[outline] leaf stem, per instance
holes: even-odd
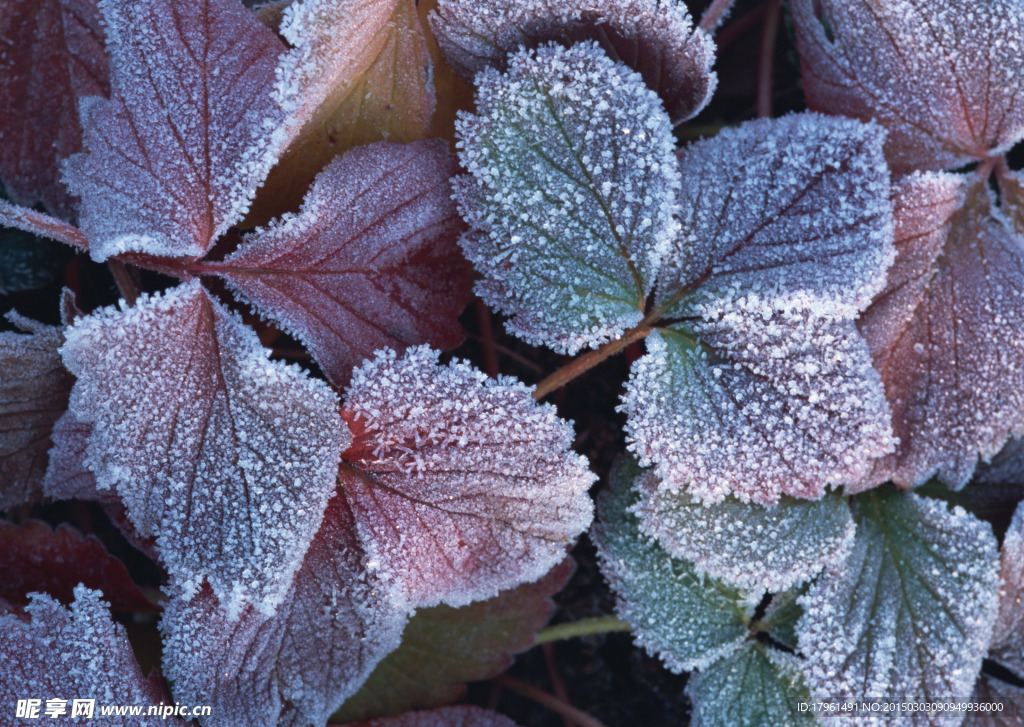
[[[505,675],[501,675],[491,680],[493,684],[532,700],[565,717],[580,727],[605,727],[601,722],[579,709],[557,698],[541,689],[516,678]]]
[[[707,7],[702,16],[698,27],[711,34],[714,33],[731,10],[734,0],[713,0],[711,4]]]
[[[545,628],[538,632],[536,638],[537,645],[584,636],[616,632],[631,631],[631,625],[613,616],[601,616],[599,617],[586,618]]]
[[[639,325],[627,331],[619,338],[609,342],[596,349],[576,358],[566,365],[558,369],[538,383],[533,395],[534,399],[539,400],[558,389],[603,361],[623,350],[631,344],[648,336],[653,330],[646,320]]]
[[[768,0],[765,19],[763,23],[758,73],[757,96],[757,114],[759,118],[766,118],[772,116],[772,87],[776,44],[779,28],[781,9],[779,0]]]
[[[130,305],[134,305],[139,296],[140,292],[138,287],[129,270],[123,262],[115,259],[111,259],[107,261],[107,266],[112,276],[120,294]]]

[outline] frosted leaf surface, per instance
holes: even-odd
[[[1001,551],[1000,596],[999,618],[997,619],[990,648],[990,657],[998,661],[1024,679],[1024,501],[1018,505],[1010,527],[1005,535]]]
[[[837,316],[849,317],[865,307],[885,283],[885,272],[893,260],[889,172],[882,152],[884,133],[878,126],[813,113],[749,122],[687,147],[680,156],[679,167],[682,179],[679,196],[681,230],[659,279],[658,303],[665,304],[681,297],[686,312],[695,300],[726,307],[736,298],[753,290],[767,302],[801,291],[820,299],[823,314],[833,307]]]
[[[31,208],[39,201],[53,214],[69,220],[73,213],[73,201],[60,181],[59,162],[80,149],[82,133],[78,113],[78,100],[88,96],[106,96],[109,92],[107,60],[97,0],[5,0],[0,18],[0,37],[5,38],[5,50],[0,56],[0,96],[4,101],[0,108],[0,176],[9,199]]]
[[[246,237],[244,244],[223,263],[207,266],[226,279],[233,290],[273,321],[304,342],[330,379],[337,385],[345,385],[353,368],[379,348],[401,348],[427,342],[439,348],[454,348],[464,336],[457,320],[469,294],[469,267],[458,250],[457,237],[463,227],[450,196],[449,179],[457,166],[441,140],[405,145],[382,143],[351,150],[320,173],[300,212]]]
[[[837,114],[876,120],[891,130],[886,151],[896,171],[951,168],[1005,149],[1024,136],[1024,98],[1019,80],[1024,72],[1024,9],[1018,0],[990,0],[981,4],[970,0],[892,0],[883,3],[870,0],[798,0],[792,4],[802,64],[803,83],[809,107]]]
[[[369,565],[415,608],[443,603],[456,607],[496,595],[499,591],[539,578],[564,558],[565,549],[592,523],[592,504],[587,489],[594,480],[586,459],[572,452],[572,426],[559,418],[553,406],[535,403],[530,388],[510,378],[491,379],[462,361],[438,366],[438,352],[421,345],[400,356],[385,350],[355,370],[342,413],[354,433],[354,444],[344,455],[339,480],[342,491],[352,507]]]
[[[641,473],[632,461],[620,460],[611,473],[611,488],[599,498],[599,521],[592,530],[592,538],[597,546],[601,571],[616,594],[616,613],[634,627],[634,640],[648,652],[661,658],[668,669],[677,673],[703,667],[738,648],[747,636],[747,626],[759,599],[760,593],[747,596],[709,576],[702,575],[690,561],[673,557],[654,540],[645,535],[632,511],[638,497],[632,483]]]
[[[479,681],[497,676],[512,664],[513,655],[534,646],[537,631],[547,623],[554,611],[554,604],[550,596],[562,588],[573,573],[575,563],[568,557],[541,579],[503,592],[491,599],[476,602],[457,609],[443,605],[417,611],[405,627],[400,646],[381,661],[357,693],[346,702],[332,719],[337,723],[454,703],[466,693],[466,681]],[[430,660],[424,659],[424,654],[431,654]]]
[[[858,496],[854,510],[858,531],[850,554],[843,566],[827,569],[800,601],[805,613],[798,624],[799,650],[805,655],[804,672],[813,697],[828,701],[849,702],[865,700],[924,701],[964,701],[969,696],[987,648],[998,609],[998,571],[996,545],[990,526],[960,508],[948,509],[945,503],[885,488]],[[959,725],[962,713],[913,713],[907,725]],[[840,724],[887,725],[887,715],[848,714]]]
[[[659,330],[646,338],[648,352],[633,365],[623,400],[629,444],[644,466],[654,464],[663,489],[673,492],[686,489],[693,499],[709,505],[733,495],[742,502],[776,503],[782,494],[817,500],[828,485],[849,481],[865,473],[873,458],[892,450],[888,408],[866,347],[851,321],[816,316],[814,300],[798,299],[791,303],[766,304],[753,295],[735,300],[720,313],[707,305],[705,317],[689,330],[681,325]]]
[[[773,595],[762,617],[763,631],[767,632],[775,641],[788,647],[795,651],[798,644],[798,638],[796,634],[796,625],[803,611],[798,601],[806,591],[808,584]]]
[[[11,319],[26,333],[0,332],[0,511],[38,501],[42,495],[42,483],[46,470],[53,426],[66,408],[72,380],[64,369],[58,349],[62,342],[60,329],[32,322],[14,315]]]
[[[810,702],[808,690],[800,673],[800,662],[794,657],[757,642],[748,642],[742,648],[704,668],[690,677],[685,692],[694,705],[690,724],[694,727],[810,727],[819,723],[810,712],[799,711],[799,704]]]
[[[956,489],[968,482],[979,458],[987,460],[1003,447],[1009,435],[1024,432],[1024,303],[1019,292],[1024,288],[1024,246],[1001,210],[996,209],[983,179],[933,173],[909,176],[896,187],[896,259],[884,290],[858,323],[870,347],[892,408],[894,433],[900,441],[895,453],[879,460],[858,489],[891,479],[903,488],[916,486],[934,475]]]
[[[516,723],[509,718],[496,712],[469,705],[461,705],[426,711],[410,712],[399,715],[377,719],[362,723],[353,723],[345,727],[517,727]]]
[[[461,162],[471,174],[456,179],[455,192],[460,211],[473,230],[462,239],[463,250],[485,278],[476,290],[487,303],[512,316],[507,327],[526,341],[569,353],[613,339],[642,319],[644,305],[661,261],[678,229],[673,217],[678,180],[671,127],[656,95],[626,66],[612,62],[595,44],[586,43],[567,49],[555,45],[514,55],[505,74],[489,69],[478,78],[477,115],[463,115],[457,124]]]
[[[25,207],[12,204],[0,198],[0,225],[11,227],[36,235],[64,243],[81,250],[87,250],[88,244],[85,235],[77,228],[61,220]]]
[[[981,674],[978,679],[969,702],[984,704],[1002,704],[1003,711],[969,712],[961,727],[1019,727],[1021,717],[1024,717],[1024,689],[1012,685],[984,674]]]
[[[69,158],[64,177],[71,191],[82,198],[80,225],[90,240],[90,256],[99,261],[127,252],[193,260],[203,256],[218,237],[242,217],[285,141],[282,110],[273,93],[275,69],[283,44],[244,7],[233,1],[145,0],[128,3],[106,0],[101,3],[106,27],[112,85],[111,99],[91,99],[81,106],[86,151]]]
[[[130,520],[142,537],[155,536],[176,594],[191,595],[206,577],[229,614],[236,614],[246,601],[270,613],[284,595],[321,518],[335,482],[337,462],[350,437],[337,413],[337,399],[327,386],[296,367],[270,361],[254,333],[192,281],[159,296],[144,297],[132,308],[107,308],[80,319],[67,331],[63,362],[77,378],[71,397],[71,410],[81,423],[93,426],[86,458],[101,490],[113,489],[125,504]]]
[[[52,446],[49,452],[49,459],[42,485],[43,495],[54,500],[94,500],[113,498],[113,494],[108,491],[100,492],[94,475],[86,463],[93,426],[79,422],[71,411],[65,411],[56,422],[51,433]]]
[[[465,81],[472,82],[477,73],[487,68],[505,71],[508,56],[521,47],[535,48],[549,41],[567,44],[596,40],[608,55],[638,71],[649,88],[659,94],[673,122],[678,123],[695,116],[706,104],[715,89],[717,77],[711,70],[715,55],[714,41],[704,30],[694,28],[687,7],[678,0],[572,0],[556,3],[545,0],[506,2],[502,0],[441,0],[430,22],[446,60]]]
[[[673,555],[693,562],[697,569],[738,588],[779,592],[807,580],[827,566],[843,559],[852,543],[855,527],[846,499],[837,491],[828,492],[821,499],[812,501],[783,496],[776,504],[768,506],[741,502],[732,497],[707,507],[694,500],[687,491],[663,487],[652,473],[636,482],[642,497],[636,510],[642,531],[658,540],[661,546]]]
[[[240,724],[305,726],[325,724],[332,713],[364,682],[380,659],[397,647],[408,615],[405,606],[390,599],[386,588],[365,566],[365,556],[357,538],[351,513],[343,497],[335,495],[329,503],[322,522],[290,589],[275,614],[269,617],[247,606],[237,620],[228,619],[209,588],[205,587],[190,600],[172,599],[160,626],[164,636],[164,670],[174,684],[177,701],[212,705],[212,717],[204,720],[204,727],[236,727]]]
[[[11,613],[0,615],[0,703],[12,711],[18,699],[35,698],[43,699],[52,698],[66,699],[69,713],[73,699],[95,699],[97,704],[157,705],[170,699],[159,692],[143,677],[123,627],[111,620],[107,606],[98,592],[79,586],[74,590],[75,600],[67,610],[47,595],[36,594],[26,609],[30,618],[26,622]],[[103,723],[118,727],[185,727],[185,723],[175,717],[168,719],[142,716],[104,718]],[[19,724],[35,724],[37,720],[19,720]]]

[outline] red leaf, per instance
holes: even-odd
[[[344,727],[516,727],[516,723],[504,715],[475,706],[463,705],[427,711],[409,712],[401,715],[372,720],[368,722],[353,723]]]
[[[884,384],[893,414],[893,431],[900,441],[895,453],[877,460],[872,473],[847,491],[862,490],[891,478],[902,487],[914,487],[936,474],[953,487],[962,487],[974,471],[979,455],[986,460],[998,452],[1010,434],[1024,431],[1024,341],[1018,333],[1024,328],[1024,248],[1000,211],[994,208],[984,178],[920,173],[908,178],[896,188],[896,257],[885,288],[859,322]]]
[[[0,701],[8,715],[19,699],[66,699],[67,716],[60,720],[61,724],[71,724],[72,699],[95,700],[95,716],[99,718],[101,705],[159,705],[167,698],[143,677],[123,628],[111,620],[107,607],[97,592],[79,585],[74,592],[75,600],[67,610],[48,596],[37,594],[27,608],[31,620],[26,621],[12,614],[0,615]],[[175,717],[170,718],[133,716],[120,718],[111,716],[102,720],[103,724],[124,727],[185,727],[185,723]]]
[[[90,252],[96,261],[127,252],[193,260],[203,256],[216,238],[242,217],[285,140],[283,109],[273,92],[278,57],[285,48],[279,39],[239,3],[228,0],[143,0],[129,3],[111,2],[103,4],[111,66],[112,99],[92,101],[82,109],[86,151],[69,159],[66,177],[70,189],[82,198],[81,226],[90,240]]]
[[[158,610],[137,587],[122,562],[108,553],[101,541],[94,536],[87,536],[65,524],[53,530],[46,524],[36,520],[19,525],[0,521],[0,595],[19,606],[27,603],[27,594],[34,591],[43,591],[66,605],[72,603],[74,586],[80,584],[100,592],[115,610],[154,612]]]
[[[918,169],[948,169],[1008,148],[1024,135],[1024,98],[1019,80],[1024,69],[1024,15],[1017,0],[931,0],[925,3],[914,0],[796,0],[793,4],[808,107],[826,112],[878,121],[890,130],[886,153],[897,173]]]
[[[59,329],[35,323],[19,317],[13,317],[14,322],[27,331],[28,335],[11,332],[0,333],[0,445],[0,510],[41,500],[43,479],[47,466],[47,454],[51,444],[51,431],[67,404],[72,379],[64,369],[58,351],[62,337]]]
[[[499,591],[539,578],[564,557],[565,549],[591,523],[593,505],[586,491],[594,479],[584,458],[571,452],[572,428],[557,417],[554,407],[534,403],[529,388],[507,378],[493,380],[460,361],[439,367],[437,353],[419,346],[398,359],[393,352],[382,352],[355,371],[343,412],[356,437],[342,464],[339,484],[353,511],[371,570],[378,571],[414,608],[442,603],[458,606],[496,595]]]
[[[4,0],[0,5],[0,38],[4,39],[5,50],[0,54],[0,166],[0,176],[9,197],[18,204],[30,207],[41,201],[51,213],[67,219],[72,215],[72,200],[60,180],[59,162],[82,147],[78,108],[79,101],[86,96],[106,96],[109,92],[107,60],[96,0]]]
[[[247,607],[237,621],[228,620],[208,587],[190,601],[175,599],[168,605],[162,625],[165,641],[165,672],[174,682],[175,700],[212,705],[212,716],[204,727],[235,727],[239,725],[322,724],[363,682],[381,658],[398,646],[407,611],[388,600],[384,586],[364,570],[364,554],[357,540],[352,515],[343,497],[331,499],[323,521],[289,592],[272,618]]]
[[[222,264],[204,265],[200,269],[223,275],[234,291],[306,344],[329,378],[339,386],[347,382],[353,368],[379,348],[398,349],[424,342],[446,350],[460,344],[464,334],[456,319],[468,299],[469,267],[460,254],[456,240],[462,226],[450,197],[449,179],[457,167],[442,141],[433,141],[402,145],[384,142],[354,149],[327,167],[317,178],[300,212],[247,237],[242,247]]]
[[[113,489],[123,502],[140,538],[155,536],[174,590],[189,595],[207,579],[231,615],[247,601],[270,613],[282,599],[316,529],[335,483],[337,461],[349,437],[337,413],[335,397],[325,383],[308,378],[300,369],[271,361],[254,333],[192,281],[158,297],[143,297],[132,309],[104,309],[80,319],[65,333],[64,362],[77,377],[70,408],[79,421],[92,427],[85,459],[101,490]]]

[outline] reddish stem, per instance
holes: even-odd
[[[542,653],[544,658],[547,671],[552,684],[552,688],[555,697],[566,703],[571,703],[568,693],[567,687],[558,670],[554,652],[554,647],[550,642],[542,645]],[[564,727],[574,727],[575,723],[570,720],[567,716],[562,715]]]
[[[128,268],[121,262],[115,259],[111,259],[107,261],[107,266],[113,277],[120,294],[130,305],[134,304],[139,296],[140,292]]]
[[[628,330],[618,339],[609,342],[573,360],[568,364],[557,370],[537,384],[533,397],[539,400],[558,389],[603,361],[626,348],[631,344],[644,338],[650,334],[652,330],[646,318],[635,328]]]
[[[605,727],[602,723],[583,711],[534,686],[508,675],[502,675],[492,679],[493,683],[509,691],[519,694],[544,706],[556,713],[572,720],[580,727]]]
[[[477,297],[475,301],[477,321],[480,332],[480,340],[483,350],[485,371],[492,378],[497,378],[499,374],[499,368],[497,352],[495,345],[495,340],[490,311],[484,302]]]
[[[757,91],[757,115],[762,118],[770,117],[772,113],[772,92],[774,64],[774,60],[781,13],[781,8],[779,0],[769,0],[766,7],[766,13],[762,30]]]

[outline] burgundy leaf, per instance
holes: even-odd
[[[462,226],[451,198],[448,180],[457,167],[441,140],[403,145],[384,142],[353,149],[327,167],[317,178],[301,211],[247,237],[242,247],[223,263],[201,267],[224,277],[234,291],[306,344],[331,381],[344,386],[355,366],[380,348],[401,349],[424,342],[443,349],[455,348],[464,336],[457,320],[468,298],[470,269],[458,249],[457,238]]]
[[[277,61],[285,46],[241,4],[227,0],[142,0],[130,3],[110,2],[103,4],[111,66],[112,99],[93,99],[81,107],[86,151],[70,158],[65,175],[70,189],[82,198],[81,226],[90,240],[90,253],[96,261],[127,252],[193,260],[204,255],[215,239],[241,218],[284,142],[283,110],[273,91]]]
[[[80,423],[93,426],[85,459],[101,490],[113,489],[125,504],[130,520],[142,538],[155,536],[174,589],[186,595],[196,592],[205,577],[231,616],[247,601],[270,614],[284,596],[334,489],[338,459],[350,437],[338,415],[336,399],[325,383],[308,378],[299,368],[271,361],[254,333],[192,281],[161,296],[143,297],[133,308],[107,308],[80,319],[65,333],[64,362],[77,377],[70,408]]]
[[[425,347],[412,348],[401,358],[387,350],[355,371],[343,412],[355,435],[341,466],[340,485],[353,510],[370,567],[408,599],[412,608],[442,603],[458,606],[496,595],[501,590],[539,578],[564,557],[565,549],[592,521],[592,504],[586,490],[594,480],[584,458],[571,452],[572,428],[557,417],[553,406],[534,403],[529,388],[509,378],[490,379],[461,361],[439,367],[438,354]]]
[[[62,342],[60,329],[32,322],[18,316],[12,316],[12,320],[28,333],[0,332],[0,511],[41,499],[43,480],[47,467],[47,453],[51,446],[51,431],[67,405],[72,380],[63,367],[58,349]]]
[[[571,0],[556,3],[549,0],[442,0],[430,20],[445,59],[465,81],[472,83],[477,73],[489,67],[505,70],[507,56],[521,47],[535,48],[549,40],[569,44],[589,40],[597,41],[610,57],[637,70],[651,89],[660,95],[673,122],[679,123],[696,115],[710,99],[718,79],[710,69],[714,61],[714,42],[705,31],[694,28],[687,7],[679,0]]]
[[[347,701],[333,719],[346,721],[399,713],[411,709],[441,706],[456,701],[466,692],[466,682],[493,678],[511,665],[514,654],[532,647],[536,641],[536,632],[546,624],[554,611],[551,595],[561,589],[572,575],[575,563],[568,557],[541,579],[501,593],[494,598],[457,608],[442,605],[418,611],[407,624],[399,647],[380,662],[359,691]],[[430,660],[424,660],[423,654],[431,654]]]
[[[372,720],[368,722],[353,723],[344,727],[516,727],[516,723],[504,715],[475,706],[466,705],[449,707],[428,711],[410,712],[400,715]]]
[[[0,35],[4,40],[4,50],[0,55],[0,166],[0,178],[9,197],[18,204],[30,207],[40,202],[53,214],[69,220],[73,212],[71,199],[60,180],[59,162],[81,148],[82,137],[78,109],[79,99],[90,96],[106,96],[109,92],[108,69],[97,0],[4,0],[0,5]]]
[[[49,454],[49,461],[43,483],[44,496],[57,500],[93,500],[116,499],[112,492],[107,491],[101,492],[96,483],[96,479],[86,463],[93,426],[79,421],[71,411],[66,411],[57,421],[52,430],[51,437],[53,445]]]
[[[1001,550],[1000,595],[1000,607],[990,647],[990,656],[1015,672],[1020,678],[1024,678],[1024,501],[1017,506],[1011,525],[1005,535]]]
[[[1024,100],[1020,80],[1024,70],[1024,13],[1018,0],[828,0],[795,0],[793,7],[808,106],[825,112],[878,121],[891,131],[886,152],[897,173],[918,169],[948,169],[1004,150],[1024,136]]]
[[[95,717],[99,719],[101,706],[134,705],[149,706],[162,704],[167,698],[144,678],[122,627],[111,620],[107,606],[98,593],[83,586],[74,589],[75,600],[67,610],[47,595],[35,595],[26,610],[31,618],[26,621],[13,614],[0,615],[0,702],[9,716],[18,699],[42,699],[41,714],[48,698],[66,700],[66,714],[59,724],[70,724],[74,699],[95,700]],[[138,716],[103,718],[102,724],[126,727],[187,727],[179,718],[148,717]],[[57,724],[39,714],[41,721]],[[81,718],[72,721],[77,725]]]
[[[269,617],[248,606],[237,620],[228,619],[213,593],[205,587],[190,600],[172,599],[161,624],[165,639],[164,670],[173,681],[176,700],[213,705],[212,714],[203,727],[235,727],[239,725],[321,725],[364,681],[382,657],[398,647],[408,610],[388,599],[387,588],[365,569],[363,551],[357,539],[351,511],[343,497],[337,496],[330,501],[322,523],[289,590],[275,615]]]
[[[0,595],[15,604],[24,605],[30,592],[43,591],[66,605],[72,602],[74,586],[79,584],[101,593],[114,610],[154,611],[158,610],[137,587],[122,562],[108,553],[102,542],[94,536],[86,536],[64,523],[54,531],[45,523],[33,520],[20,525],[0,521]]]
[[[903,488],[916,486],[936,474],[952,487],[963,487],[973,472],[979,456],[987,460],[1000,450],[1010,434],[1024,432],[1024,323],[1024,246],[994,205],[984,178],[922,173],[908,178],[895,189],[897,259],[889,274],[886,287],[858,323],[870,347],[892,409],[894,433],[900,441],[895,453],[876,461],[873,471],[850,489],[857,491],[891,479]]]

